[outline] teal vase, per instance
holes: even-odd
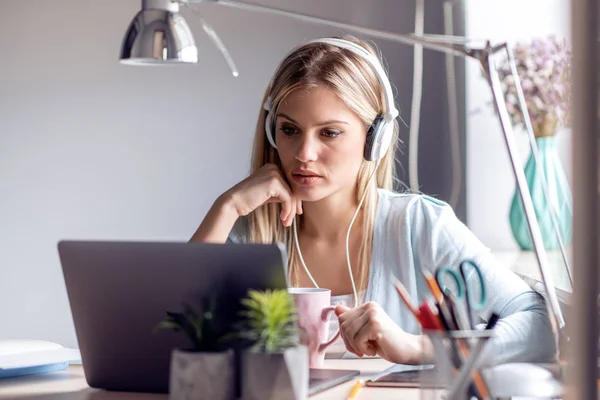
[[[545,249],[550,250],[559,249],[559,244],[549,210],[554,209],[560,235],[565,247],[570,242],[572,233],[572,200],[570,188],[556,150],[556,136],[546,136],[536,138],[538,150],[540,165],[536,165],[532,153],[526,163],[524,172],[531,196],[535,213],[540,229]],[[510,224],[513,235],[520,248],[524,250],[533,250],[533,245],[526,218],[519,193],[517,188],[514,193],[510,210]],[[540,171],[544,172],[548,185],[549,198],[547,202],[543,190]]]

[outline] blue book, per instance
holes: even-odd
[[[64,370],[68,368],[70,363],[81,363],[81,358],[80,353],[78,349],[71,349],[65,348],[55,343],[36,340],[0,340],[0,379]]]
[[[46,365],[32,366],[27,367],[5,368],[7,369],[0,368],[0,379],[36,374],[65,370],[68,368],[70,362],[66,361],[65,362],[55,363]]]

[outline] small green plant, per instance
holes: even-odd
[[[296,320],[296,313],[292,298],[285,289],[263,291],[249,290],[247,298],[242,299],[242,305],[246,308],[240,313],[243,318],[239,336],[252,342],[251,350],[258,352],[276,353],[297,345],[297,336],[294,324]]]
[[[155,331],[159,329],[169,329],[176,332],[183,332],[187,337],[191,345],[188,350],[196,352],[215,352],[223,350],[223,335],[217,327],[215,315],[215,298],[203,298],[201,302],[201,312],[199,316],[189,304],[183,304],[183,312],[176,312],[166,311],[167,317],[156,326]]]

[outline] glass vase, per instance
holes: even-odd
[[[572,232],[572,199],[570,189],[556,149],[556,136],[537,137],[536,142],[538,150],[540,165],[537,165],[531,153],[526,163],[524,172],[531,196],[535,212],[540,229],[545,249],[550,250],[559,249],[559,242],[551,218],[550,210],[554,209],[560,235],[565,248],[570,241]],[[524,250],[533,250],[533,245],[526,217],[517,187],[513,196],[510,211],[510,224],[513,235],[520,248]],[[547,202],[543,191],[540,170],[544,173],[548,186],[549,197]]]

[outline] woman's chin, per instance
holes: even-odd
[[[292,189],[294,196],[304,202],[315,202],[321,200],[327,196],[327,192],[326,194],[324,190],[314,187],[308,187],[296,185],[292,185]]]

